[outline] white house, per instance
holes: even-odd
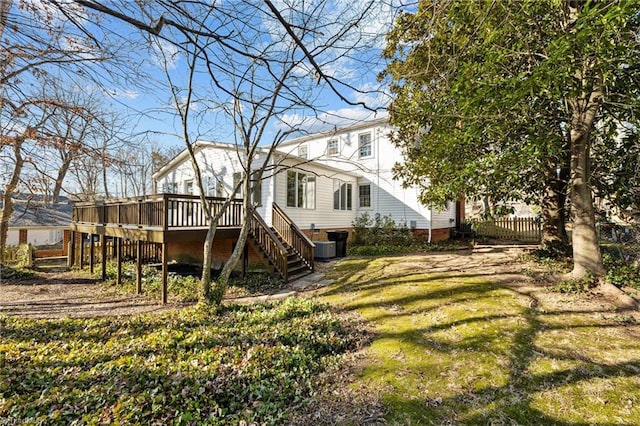
[[[269,225],[272,218],[272,206],[274,202],[312,239],[321,240],[326,238],[324,230],[342,229],[349,230],[357,217],[366,212],[372,217],[379,214],[390,216],[397,224],[403,224],[433,241],[447,239],[461,211],[453,201],[446,210],[441,211],[424,206],[418,201],[418,190],[414,188],[403,188],[402,182],[393,179],[392,167],[403,160],[400,151],[390,142],[389,135],[392,130],[386,118],[361,123],[327,132],[314,134],[290,140],[280,144],[276,153],[270,159],[262,179],[254,195],[254,206]],[[199,141],[195,147],[196,156],[208,196],[227,196],[242,175],[242,160],[233,144]],[[197,194],[194,175],[188,154],[185,150],[153,175],[158,193]],[[253,163],[252,171],[258,168],[266,161],[268,149],[262,149]]]

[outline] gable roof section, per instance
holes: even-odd
[[[303,136],[285,141],[280,144],[278,148],[294,146],[307,141],[337,135],[348,132],[355,131],[372,127],[387,124],[389,123],[389,117],[384,117],[372,120],[365,121],[344,127],[338,127],[332,130],[328,131],[315,133]]]
[[[328,165],[316,160],[310,160],[288,153],[277,150],[273,153],[280,157],[280,161],[286,159],[290,159],[299,163],[296,167],[300,169],[311,168],[319,168],[334,173],[340,173],[357,176],[356,174]],[[161,168],[153,174],[153,179],[160,179],[180,164],[189,159],[189,154],[186,149],[173,158]],[[204,149],[214,149],[231,150],[235,151],[237,148],[235,144],[221,142],[197,141],[194,147],[194,154]],[[268,147],[259,149],[259,153],[268,153]]]
[[[16,228],[56,227],[67,227],[71,224],[72,218],[72,205],[67,203],[53,204],[46,204],[39,202],[28,202],[17,200],[14,203],[14,211],[9,221],[9,227]]]

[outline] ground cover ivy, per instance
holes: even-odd
[[[318,377],[338,364],[342,355],[358,346],[362,338],[353,323],[345,320],[318,302],[299,299],[288,299],[280,303],[216,308],[199,306],[163,314],[117,318],[41,320],[0,317],[0,419],[28,424],[238,424],[242,422],[264,424],[282,424],[295,408],[304,405],[316,389]]]

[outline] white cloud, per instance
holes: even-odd
[[[165,40],[159,39],[155,39],[151,47],[150,60],[157,68],[170,70],[175,69],[180,56],[178,49],[176,46]]]
[[[288,130],[295,129],[297,134],[312,133],[326,131],[333,129],[347,126],[362,122],[384,117],[388,115],[386,111],[377,113],[360,108],[342,108],[337,110],[327,111],[317,115],[311,116],[307,116],[294,113],[284,115],[279,117],[280,121],[277,125],[278,130]]]
[[[139,94],[137,91],[129,90],[123,90],[121,91],[114,91],[113,94],[114,97],[121,98],[130,99],[134,99],[138,98]]]
[[[65,9],[66,12],[71,14],[77,20],[86,20],[88,17],[86,10],[75,2],[68,0],[62,0],[58,2],[59,7],[53,6],[45,0],[22,0],[20,7],[24,10],[29,11],[33,14],[35,18],[50,25],[59,25],[68,22],[68,18],[62,13],[61,9]]]
[[[362,102],[369,108],[375,109],[386,107],[391,101],[391,95],[387,92],[388,88],[386,84],[378,84],[370,82],[369,83],[365,83],[353,91],[354,100],[359,103]]]

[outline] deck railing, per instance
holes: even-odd
[[[133,226],[164,229],[194,227],[205,227],[209,224],[199,196],[176,194],[161,194],[159,195],[136,198],[100,201],[89,203],[77,203],[73,209],[73,222],[115,226]],[[242,219],[242,199],[235,199],[227,206],[218,223],[218,227],[240,227]],[[225,199],[218,197],[206,197],[208,206],[213,216],[224,207]]]
[[[291,247],[296,251],[311,270],[314,270],[314,257],[315,245],[298,227],[275,202],[273,205],[272,224],[274,228]]]

